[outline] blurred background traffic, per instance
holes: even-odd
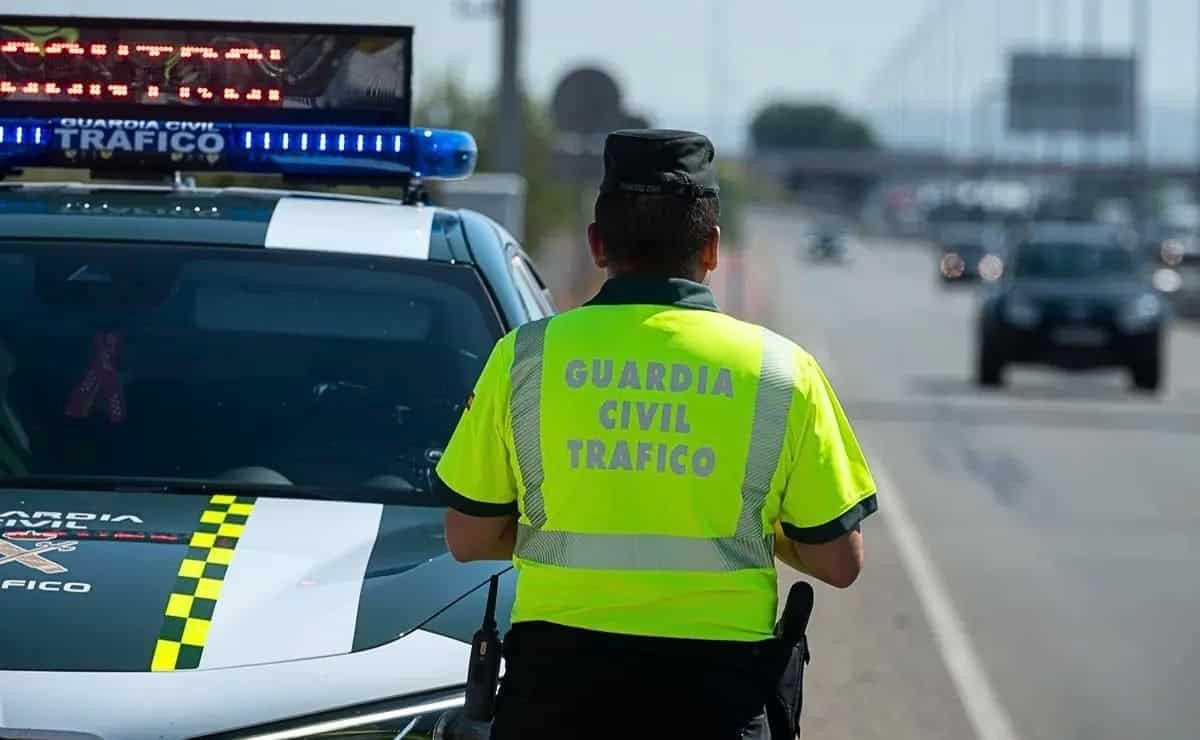
[[[1200,82],[1195,75],[1200,8],[1185,2],[1130,0],[971,2],[851,3],[843,9],[802,10],[773,2],[737,9],[718,3],[651,9],[579,7],[580,25],[609,29],[590,39],[579,38],[562,12],[527,2],[457,2],[440,13],[442,23],[492,22],[492,64],[474,47],[470,59],[424,81],[418,120],[477,131],[486,175],[442,190],[443,200],[481,209],[510,226],[544,262],[563,305],[584,301],[600,277],[589,268],[582,242],[606,131],[648,125],[700,129],[716,138],[722,161],[725,244],[735,255],[718,281],[734,311],[750,312],[754,278],[744,260],[757,206],[786,207],[799,218],[796,229],[771,247],[777,256],[800,252],[815,262],[848,263],[856,247],[930,251],[930,268],[946,288],[968,283],[981,289],[970,370],[979,386],[1003,384],[1007,367],[1034,365],[1070,370],[1125,368],[1135,389],[1160,392],[1168,374],[1167,347],[1172,319],[1200,316],[1200,201],[1196,164],[1200,159]],[[1023,243],[1026,267],[1039,257],[1029,229],[1037,225],[1096,225],[1057,233],[1082,254],[1107,241],[1129,257],[1120,271],[1084,264],[1037,274],[1015,270]],[[695,53],[693,63],[667,71],[661,66],[679,52],[651,44],[655,27],[673,28]],[[612,33],[623,16],[648,32],[617,39]],[[562,36],[579,42],[573,54]],[[1024,308],[1026,321],[1009,321]]]
[[[946,282],[1001,282],[1006,261],[1029,224],[1046,221],[1105,224],[1136,252],[1139,270],[1173,313],[1189,318],[1200,312],[1200,208],[1196,189],[1200,142],[1200,84],[1196,84],[1196,6],[1185,2],[1129,0],[1050,0],[894,3],[863,18],[871,3],[850,3],[846,9],[801,10],[774,3],[738,10],[716,3],[669,9],[580,9],[580,24],[606,28],[593,39],[578,38],[564,12],[526,3],[455,2],[433,15],[458,29],[490,23],[492,37],[458,54],[444,71],[424,76],[417,119],[478,132],[486,176],[445,190],[443,198],[483,208],[506,223],[546,258],[577,250],[596,177],[604,133],[615,128],[655,124],[710,132],[722,154],[726,243],[734,249],[743,246],[747,202],[805,207],[816,231],[928,242],[938,271]],[[697,57],[683,69],[655,71],[677,51],[650,49],[654,27],[673,27]],[[568,304],[588,294],[571,275],[558,278],[561,298]],[[612,33],[621,17],[635,18],[648,33],[617,39]],[[424,24],[426,48],[442,46]],[[798,233],[791,245],[804,250],[809,234]],[[791,38],[798,48],[770,48]],[[669,77],[681,82],[666,94]]]

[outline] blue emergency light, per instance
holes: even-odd
[[[467,132],[424,128],[215,122],[160,119],[0,118],[0,170],[7,171],[33,167],[79,167],[101,170],[215,171],[282,174],[291,176],[438,179],[459,179],[471,176],[479,156],[475,139]]]
[[[410,127],[412,29],[407,27],[366,27],[0,16],[0,174],[28,167],[72,167],[116,171],[221,171],[329,178],[400,180],[465,178],[472,173],[478,157],[474,137],[464,132]]]

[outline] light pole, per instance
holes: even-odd
[[[1200,169],[1200,81],[1198,81],[1196,92],[1197,96],[1196,101],[1195,125],[1196,143],[1196,151],[1195,153],[1197,168]],[[1198,46],[1198,63],[1200,63],[1200,46]],[[1200,22],[1200,6],[1198,6],[1198,22]],[[1200,70],[1198,70],[1198,76],[1200,76]],[[1200,38],[1199,34],[1197,38]]]
[[[963,69],[964,53],[963,43],[964,31],[964,24],[970,22],[966,16],[967,11],[964,6],[956,5],[949,23],[952,40],[952,50],[951,69],[952,73],[951,102],[950,109],[953,116],[958,117],[962,106],[964,75]],[[963,143],[961,117],[954,133],[955,149],[961,148],[964,154],[969,153],[969,142]],[[967,133],[966,138],[970,138],[971,134]]]
[[[521,18],[521,0],[499,0],[501,7],[500,69],[497,168],[500,172],[520,173],[523,168],[524,132],[523,103],[520,85]]]
[[[1144,84],[1147,79],[1146,71],[1150,44],[1149,0],[1131,0],[1131,23],[1134,56],[1136,65],[1133,86],[1135,93],[1132,97],[1130,114],[1132,126],[1133,143],[1131,157],[1136,164],[1144,165],[1148,155],[1148,117],[1142,102],[1145,96]]]
[[[1145,218],[1149,207],[1148,196],[1149,187],[1147,170],[1149,147],[1149,123],[1146,107],[1141,103],[1145,96],[1144,88],[1147,78],[1146,71],[1150,46],[1150,5],[1148,0],[1131,0],[1130,4],[1135,64],[1134,74],[1136,78],[1130,81],[1134,92],[1130,97],[1131,140],[1130,163],[1134,171],[1135,200],[1141,219]]]
[[[728,46],[726,41],[729,36],[726,0],[710,0],[710,18],[708,62],[709,66],[709,116],[710,136],[718,141],[724,134],[725,117],[723,112],[731,105],[728,96]]]
[[[1054,55],[1065,55],[1067,46],[1066,31],[1067,22],[1065,0],[1051,0],[1047,8],[1048,14],[1047,52]],[[1048,159],[1055,164],[1061,164],[1065,157],[1065,134],[1062,130],[1049,133],[1048,148],[1050,153]]]
[[[972,102],[971,114],[972,120],[972,139],[969,149],[973,156],[986,159],[989,169],[997,160],[997,149],[995,127],[991,121],[994,104],[1003,100],[1006,88],[1003,80],[995,79],[984,84],[976,94]]]
[[[939,43],[938,37],[947,18],[958,6],[960,0],[940,0],[915,22],[904,38],[891,49],[863,89],[864,103],[868,106],[900,87],[902,103],[902,131],[907,131],[910,123],[917,124],[915,134],[937,135],[932,126],[921,126],[922,118],[913,116],[930,104],[936,107],[940,103],[936,87],[931,84],[938,71],[949,65],[939,56],[945,52],[945,45]],[[941,120],[943,144],[947,138],[947,125],[944,115]],[[917,79],[910,85],[907,79],[913,77]]]
[[[490,16],[499,18],[499,78],[497,88],[498,116],[496,134],[494,170],[504,173],[520,173],[523,165],[524,133],[523,98],[520,87],[520,64],[522,15],[521,0],[456,0],[455,7],[458,12],[469,17]]]
[[[1102,51],[1103,42],[1102,35],[1102,0],[1084,0],[1082,8],[1083,12],[1082,24],[1083,28],[1083,46],[1085,54],[1093,54],[1099,56]],[[1098,135],[1080,131],[1083,138],[1084,148],[1081,155],[1081,163],[1095,162],[1098,158]],[[1086,123],[1082,119],[1082,109],[1079,113],[1081,131]]]

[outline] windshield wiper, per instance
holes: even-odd
[[[31,490],[72,490],[200,496],[231,494],[269,498],[286,498],[310,500],[325,500],[367,503],[388,503],[388,492],[365,488],[333,488],[284,484],[268,484],[199,479],[181,479],[150,477],[39,475],[5,478],[0,479],[0,490],[26,489]]]

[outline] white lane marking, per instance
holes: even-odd
[[[932,630],[936,643],[968,717],[979,740],[1017,740],[1018,736],[1010,718],[1000,701],[973,646],[963,621],[954,606],[942,579],[924,545],[920,533],[909,514],[901,492],[878,459],[874,457],[870,463],[879,490],[883,492],[883,501],[880,507],[882,518],[896,544],[902,561],[914,586]]]
[[[416,259],[429,259],[434,208],[380,203],[370,203],[294,196],[282,198],[276,203],[265,238],[265,247],[366,254]]]
[[[383,506],[376,504],[258,498],[240,539],[221,591],[199,667],[203,669],[251,665],[347,653],[352,649],[363,579],[378,533]]]
[[[979,740],[1019,740],[1011,718],[1001,703],[974,648],[964,623],[950,598],[947,588],[924,544],[919,530],[909,514],[903,494],[878,457],[867,455],[880,495],[880,514],[896,545],[902,562],[909,575],[933,633],[933,637],[968,718]],[[837,375],[832,355],[827,351],[816,358],[835,383]]]

